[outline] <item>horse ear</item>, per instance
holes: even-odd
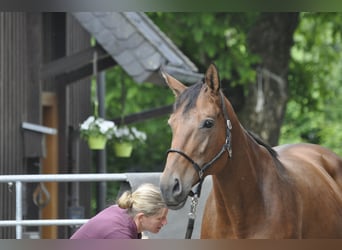
[[[178,97],[187,87],[179,81],[173,77],[166,73],[165,72],[161,72],[162,76],[171,90],[172,90],[176,97]]]
[[[220,79],[218,71],[216,65],[212,63],[208,68],[205,75],[205,81],[206,83],[209,87],[214,93],[218,93],[220,89]]]

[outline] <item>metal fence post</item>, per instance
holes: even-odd
[[[16,222],[18,222],[16,226],[16,239],[22,239],[22,226],[20,223],[22,220],[22,182],[20,181],[16,181]]]

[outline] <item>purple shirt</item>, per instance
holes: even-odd
[[[136,224],[133,219],[127,213],[125,209],[122,209],[116,205],[113,205],[100,212],[83,225],[72,235],[70,239],[141,239],[141,233],[138,233]]]

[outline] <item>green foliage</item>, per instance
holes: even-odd
[[[294,36],[295,44],[292,49],[292,61],[290,65],[289,85],[290,99],[287,105],[287,111],[284,124],[281,130],[281,137],[280,144],[287,143],[301,142],[302,141],[320,144],[331,149],[340,155],[342,155],[341,141],[342,137],[341,123],[342,115],[341,101],[342,103],[341,90],[342,77],[340,70],[342,66],[341,53],[342,45],[341,37],[342,13],[302,13],[300,24]]]
[[[247,33],[249,29],[259,15],[257,12],[239,13],[178,13],[148,13],[149,17],[159,26],[162,31],[168,35],[171,39],[180,49],[184,53],[199,67],[200,72],[204,72],[209,64],[213,62],[221,69],[220,77],[229,81],[232,86],[239,85],[243,85],[255,81],[255,71],[252,66],[260,59],[249,52],[246,45]]]
[[[292,61],[290,65],[289,85],[291,98],[301,104],[302,109],[319,110],[324,104],[324,100],[328,99],[332,96],[336,82],[339,77],[336,70],[338,65],[341,51],[341,36],[332,30],[335,15],[322,15],[315,13],[303,13],[301,17],[301,22],[294,36],[295,44],[292,49]]]

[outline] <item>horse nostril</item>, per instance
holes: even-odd
[[[172,191],[173,195],[176,195],[180,193],[181,191],[181,189],[179,181],[177,178],[175,178],[174,183],[174,185]]]

